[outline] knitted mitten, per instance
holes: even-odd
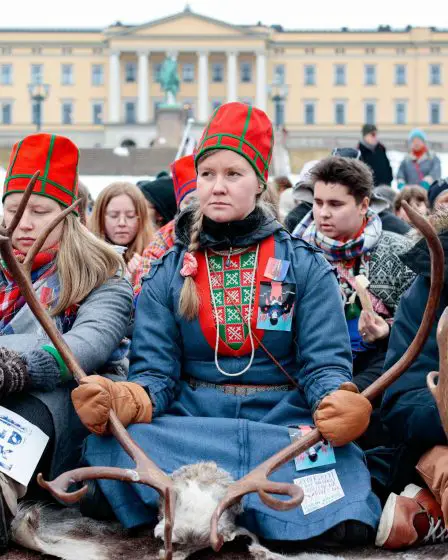
[[[62,383],[60,368],[55,358],[50,353],[42,349],[34,350],[20,356],[26,365],[29,378],[29,388],[32,389],[50,392]]]

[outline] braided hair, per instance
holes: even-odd
[[[190,321],[196,319],[199,313],[199,308],[200,300],[195,281],[192,276],[185,277],[183,286],[181,291],[179,303],[179,312],[181,316]],[[199,241],[200,233],[202,229],[203,215],[199,207],[194,212],[192,221],[190,227],[190,240],[187,251],[193,255],[199,248]]]

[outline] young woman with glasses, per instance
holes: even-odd
[[[131,282],[140,263],[142,252],[152,239],[153,229],[144,197],[140,190],[131,183],[123,182],[116,182],[111,184],[102,191],[95,203],[91,224],[92,231],[99,237],[119,247],[124,247],[123,256],[127,266],[127,275]]]

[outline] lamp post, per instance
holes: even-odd
[[[35,121],[37,132],[39,132],[41,128],[42,122],[42,103],[48,98],[50,90],[50,85],[41,83],[32,83],[28,85],[28,89],[32,102],[36,103],[37,110],[36,111],[35,120],[34,117],[34,108],[32,114]]]
[[[286,132],[284,119],[285,115],[284,109],[289,87],[288,85],[282,83],[282,79],[278,79],[268,86],[268,90],[269,96],[274,105],[274,122],[275,130],[274,134],[275,138],[274,151],[272,157],[272,167],[275,175],[289,175],[291,172],[290,160],[288,150],[286,144]]]
[[[274,122],[275,127],[277,130],[284,125],[284,103],[286,99],[288,94],[289,86],[285,84],[282,84],[275,80],[271,85],[268,86],[268,92],[271,100],[274,104],[275,115]]]

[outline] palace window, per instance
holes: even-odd
[[[367,86],[371,86],[376,85],[376,65],[368,64],[367,63],[364,67],[364,84]]]
[[[395,85],[406,85],[407,81],[407,78],[406,65],[402,64],[396,64],[395,67]]]
[[[12,64],[3,64],[1,65],[0,66],[0,85],[12,85]]]
[[[304,103],[304,121],[306,125],[313,125],[315,124],[316,116],[316,103],[313,101],[308,101]]]
[[[152,66],[153,70],[153,81],[156,83],[160,83],[160,76],[162,67],[162,63],[157,63]]]
[[[429,84],[432,85],[441,85],[442,82],[441,77],[441,65],[439,64],[430,64],[429,67]]]
[[[274,67],[274,78],[273,80],[276,85],[284,85],[285,83],[285,65],[283,64],[276,64]]]
[[[72,64],[62,64],[61,67],[61,84],[64,85],[73,85],[74,83],[73,66]]]
[[[305,65],[304,68],[304,85],[308,86],[312,86],[316,85],[316,66],[314,65]]]
[[[31,67],[31,83],[34,84],[42,84],[43,82],[43,65],[41,64],[32,64]]]
[[[64,125],[72,125],[73,123],[73,102],[71,101],[63,101],[61,107],[62,118],[61,118],[63,126]]]
[[[432,124],[436,125],[441,124],[441,102],[437,100],[435,101],[431,101],[429,105],[429,123]]]
[[[102,101],[94,101],[92,104],[92,123],[95,125],[99,125],[103,124],[103,109],[104,105]]]
[[[216,83],[220,83],[224,81],[224,64],[222,63],[213,63],[212,66],[212,82]]]
[[[345,125],[346,123],[346,103],[341,101],[339,101],[334,103],[334,120],[336,125]]]
[[[346,65],[342,64],[337,64],[335,65],[334,66],[334,85],[341,86],[346,85]]]
[[[2,102],[4,103],[0,103],[1,107],[1,124],[5,125],[9,125],[12,124],[12,103],[10,102]]]
[[[195,78],[195,68],[193,63],[184,63],[182,66],[182,81],[187,83],[191,83],[194,82]]]
[[[103,64],[93,64],[92,67],[92,85],[95,86],[100,86],[104,85],[104,68]]]
[[[400,125],[406,125],[407,123],[407,103],[406,101],[402,101],[401,100],[395,102],[395,124]]]
[[[252,65],[250,62],[246,62],[242,61],[240,65],[240,81],[243,83],[250,83],[252,80]]]
[[[376,103],[372,101],[370,101],[365,103],[364,108],[364,123],[374,125],[376,122]]]
[[[126,101],[124,106],[125,110],[125,122],[128,124],[134,124],[136,121],[136,105],[135,101]]]
[[[125,69],[125,79],[126,83],[135,83],[137,80],[137,67],[135,62],[126,62]]]

